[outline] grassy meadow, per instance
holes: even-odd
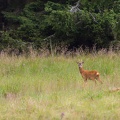
[[[120,87],[120,54],[112,52],[105,53],[100,51],[94,55],[93,53],[89,54],[80,53],[75,56],[74,57],[70,55],[66,56],[62,55],[56,56],[47,56],[49,57],[41,56],[37,56],[33,54],[26,57],[23,55],[17,57],[16,55],[9,56],[3,52],[0,56],[0,120],[97,120],[120,120],[120,91],[111,92],[111,89],[118,88]],[[78,66],[75,61],[79,61],[82,59],[84,62],[84,69],[93,70],[98,70],[101,75],[100,77],[104,84],[100,84],[98,81],[96,87],[94,82],[89,80],[85,89],[83,86],[83,80],[79,72]]]

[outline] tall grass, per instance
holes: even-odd
[[[14,55],[10,56],[4,53],[0,54],[0,119],[3,120],[34,120],[81,120],[81,119],[85,120],[89,119],[90,120],[97,120],[95,119],[102,120],[120,120],[120,113],[119,115],[120,108],[120,92],[118,91],[114,92],[110,92],[110,89],[120,87],[120,77],[119,73],[120,69],[120,54],[112,52],[105,53],[102,51],[98,51],[100,52],[86,54],[85,52],[75,53],[75,56],[71,55],[65,56],[66,55],[52,56],[47,57],[34,54],[34,52],[29,56],[23,56],[25,55],[18,56]],[[83,80],[79,72],[76,62],[83,59],[84,63],[84,69],[92,70],[94,69],[99,71],[101,75],[101,79],[103,82],[103,86],[98,82],[96,87],[93,81],[88,81],[87,85],[84,89],[83,84]]]

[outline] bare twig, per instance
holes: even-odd
[[[76,4],[76,5],[71,7],[70,12],[74,13],[81,10],[79,9],[80,5],[80,0],[78,0]]]
[[[51,39],[55,37],[55,34],[54,34],[52,35],[51,35],[44,39],[45,41],[48,40],[49,40],[50,44],[49,42],[50,46],[50,49],[52,57],[54,54],[53,53],[53,49],[52,40]]]
[[[43,40],[47,41],[45,40],[49,40],[55,37],[55,34],[54,34],[52,35],[51,35],[43,39]]]
[[[95,20],[97,19],[92,15],[94,14],[90,13],[91,17],[93,18],[94,22],[99,23]]]

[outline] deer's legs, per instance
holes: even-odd
[[[87,84],[87,79],[84,79],[84,88]]]
[[[102,84],[104,83],[101,81],[99,77],[96,79]]]
[[[95,87],[97,84],[96,79],[94,80],[95,82]]]

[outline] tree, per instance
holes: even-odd
[[[2,15],[4,19],[3,21],[5,25],[5,29],[1,31],[1,44],[0,46],[5,46],[1,48],[3,48],[8,46],[14,48],[16,48],[15,40],[17,44],[18,42],[18,49],[24,48],[28,46],[28,45],[32,45],[37,49],[41,47],[43,43],[50,44],[49,40],[45,42],[46,38],[51,38],[53,46],[62,44],[67,45],[71,48],[78,47],[82,45],[85,46],[91,47],[96,44],[98,48],[103,47],[107,47],[112,43],[110,42],[119,41],[120,39],[120,29],[119,25],[120,21],[119,22],[120,14],[120,4],[119,0],[114,0],[116,1],[110,0],[108,1],[104,0],[98,1],[100,0],[68,0],[64,1],[60,0],[59,1],[55,0],[50,1],[46,0],[29,0],[21,1],[19,0],[14,2],[10,0],[9,1],[5,1],[5,8],[3,12],[2,10]],[[49,44],[48,47],[50,47]],[[23,46],[25,47],[20,47]]]

